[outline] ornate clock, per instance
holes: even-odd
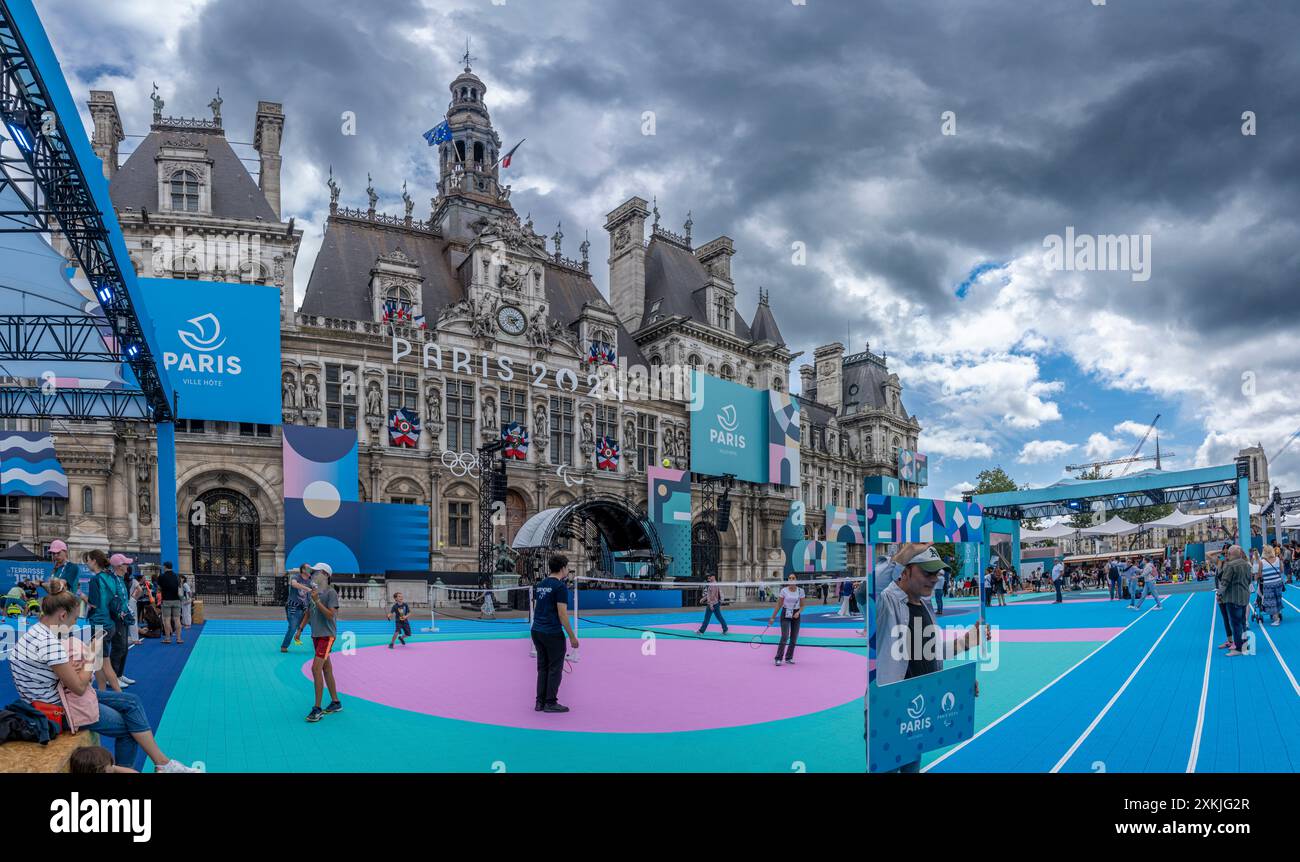
[[[497,322],[501,329],[508,334],[517,336],[525,331],[527,322],[524,313],[519,308],[512,305],[503,305],[499,310],[497,316]]]

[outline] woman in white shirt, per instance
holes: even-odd
[[[182,626],[187,629],[191,627],[192,621],[193,588],[189,582],[187,576],[181,574],[180,579],[181,583],[180,588],[182,619]]]
[[[66,590],[43,597],[39,622],[24,633],[11,650],[11,673],[19,698],[46,714],[60,716],[65,728],[71,729],[70,704],[75,703],[83,721],[79,728],[94,731],[104,740],[113,740],[117,764],[131,766],[140,748],[154,762],[159,772],[189,773],[200,771],[167,757],[158,746],[139,696],[122,691],[110,663],[101,660],[102,636],[87,645],[75,640],[74,626],[79,604],[79,598]],[[92,682],[98,665],[112,689],[96,693]]]
[[[784,660],[786,664],[793,664],[793,655],[801,622],[800,617],[805,591],[798,586],[796,575],[790,574],[786,586],[781,589],[777,595],[776,603],[768,624],[774,623],[779,613],[781,622],[781,634],[775,659],[775,665],[780,666]]]

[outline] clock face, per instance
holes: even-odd
[[[518,335],[523,333],[526,327],[526,319],[524,314],[518,307],[507,305],[498,310],[497,323],[503,331],[511,335]]]

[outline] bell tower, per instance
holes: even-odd
[[[484,99],[487,85],[472,71],[470,54],[466,48],[463,71],[450,84],[451,99],[445,118],[451,138],[437,143],[439,170],[438,196],[433,201],[433,222],[439,226],[445,237],[466,239],[474,235],[469,225],[485,216],[499,216],[506,212],[514,214],[509,201],[510,189],[499,184],[501,149],[501,139],[493,127]]]

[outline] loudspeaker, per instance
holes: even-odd
[[[500,464],[490,475],[491,489],[491,500],[494,502],[505,502],[508,488],[506,473],[504,464]]]
[[[716,517],[716,527],[719,533],[723,533],[729,531],[729,522],[732,503],[728,497],[724,495],[718,502]]]

